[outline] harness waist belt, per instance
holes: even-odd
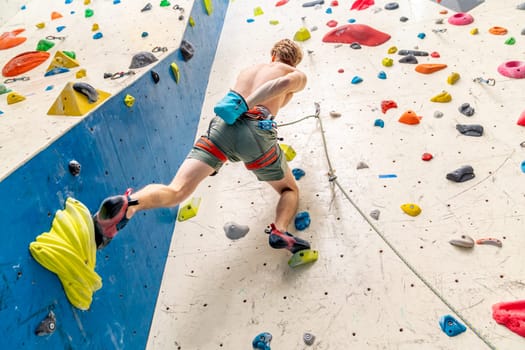
[[[272,120],[275,118],[267,108],[261,105],[257,105],[241,115],[249,119],[262,120],[268,119]]]
[[[277,160],[279,155],[278,154],[277,149],[278,145],[274,145],[276,146],[272,147],[260,157],[253,161],[248,163],[245,163],[246,168],[249,170],[256,170],[261,169],[272,164],[273,163]]]

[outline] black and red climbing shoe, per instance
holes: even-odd
[[[126,224],[130,220],[126,218],[126,213],[129,206],[137,205],[139,200],[131,200],[130,195],[133,190],[129,189],[122,195],[114,196],[106,198],[102,203],[97,213],[93,217],[95,232],[95,237],[97,249],[101,249],[108,245],[120,229],[121,230]]]
[[[269,243],[272,248],[279,249],[285,248],[289,250],[293,254],[299,251],[303,250],[310,249],[310,244],[306,241],[300,238],[294,236],[288,232],[283,232],[277,229],[273,223],[267,228],[266,233],[269,233]]]

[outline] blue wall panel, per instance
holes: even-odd
[[[185,63],[178,49],[152,68],[162,77],[156,85],[148,73],[99,108],[0,183],[0,197],[3,203],[0,208],[2,246],[0,257],[0,322],[3,335],[0,343],[4,349],[140,349],[145,348],[175,222],[176,208],[143,212],[136,216],[108,247],[98,253],[96,270],[103,278],[103,288],[95,293],[90,310],[81,312],[70,305],[56,276],[42,267],[30,256],[28,247],[38,234],[49,230],[55,212],[63,207],[67,197],[73,197],[81,201],[94,213],[105,196],[123,193],[129,187],[138,189],[151,182],[166,183],[170,181],[193,144],[210,72],[228,3],[226,0],[214,1],[214,13],[207,17],[202,0],[196,0],[191,15],[196,23],[196,27],[187,27],[183,37],[195,46],[195,56]],[[52,309],[57,316],[57,330],[51,336],[37,337],[33,331]],[[75,178],[68,172],[68,164],[73,158],[82,164],[81,174]],[[176,62],[181,69],[181,81],[176,85],[170,71],[170,62]],[[125,94],[133,95],[137,99],[133,107],[127,108],[123,102]]]

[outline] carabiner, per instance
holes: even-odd
[[[50,35],[45,37],[47,38],[45,39],[50,40],[63,40],[67,37],[63,36],[56,36]]]
[[[157,52],[166,52],[168,50],[167,47],[163,47],[157,46],[153,48],[152,51],[152,52],[156,53]]]

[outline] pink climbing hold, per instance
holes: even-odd
[[[277,7],[282,6],[288,3],[290,1],[288,0],[282,0],[278,1],[275,5]]]
[[[327,26],[332,28],[337,26],[338,22],[334,20],[331,20],[326,23]]]
[[[431,57],[435,58],[439,58],[440,56],[441,55],[437,52],[435,51],[431,53]]]
[[[494,320],[499,324],[506,326],[507,328],[525,338],[525,300],[520,300],[518,301],[497,303],[492,306]]]
[[[367,25],[361,24],[346,24],[333,29],[326,34],[325,35],[322,40],[323,42],[352,44],[356,42],[362,45],[371,46],[377,46],[382,44],[392,38],[389,34],[379,31]]]
[[[456,25],[467,25],[473,22],[475,20],[474,19],[471,15],[467,13],[459,12],[448,18],[448,22],[451,24]]]
[[[525,126],[525,109],[521,114],[517,122],[517,125],[524,126]]]
[[[504,76],[512,78],[519,79],[525,78],[525,62],[521,61],[508,61],[498,66],[498,72]]]
[[[363,10],[373,5],[374,5],[374,0],[356,0],[352,5],[351,10]]]

